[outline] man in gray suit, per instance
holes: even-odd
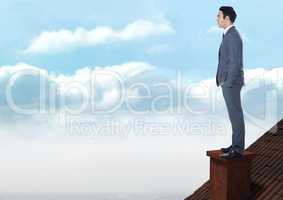
[[[216,82],[217,86],[221,86],[223,95],[228,112],[229,117],[232,127],[232,145],[226,148],[221,148],[222,152],[221,157],[228,159],[233,159],[242,158],[245,147],[245,126],[242,108],[241,103],[241,98],[240,94],[241,88],[245,85],[244,81],[243,62],[243,45],[241,37],[234,25],[234,22],[237,16],[233,8],[228,6],[222,6],[219,10],[217,18],[218,26],[224,29],[223,37],[222,42],[219,49],[219,60],[216,78]]]

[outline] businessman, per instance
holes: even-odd
[[[241,37],[239,33],[234,25],[237,15],[235,11],[232,7],[227,6],[223,6],[219,8],[217,18],[217,22],[219,27],[224,29],[222,41],[219,49],[218,60],[219,61],[218,66],[216,77],[216,82],[217,86],[221,86],[223,95],[228,112],[229,117],[232,127],[232,143],[229,147],[221,148],[222,153],[220,156],[225,159],[239,159],[243,157],[243,153],[245,148],[245,126],[242,108],[241,103],[241,98],[240,94],[242,87],[246,84],[244,83],[243,60],[243,46]]]

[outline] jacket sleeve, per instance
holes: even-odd
[[[227,42],[227,62],[228,72],[226,80],[223,85],[228,87],[232,87],[234,81],[238,78],[240,70],[240,66],[242,50],[242,43],[241,38],[234,36],[236,37],[231,37]]]

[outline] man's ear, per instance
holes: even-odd
[[[229,21],[231,21],[229,16],[226,16],[224,20],[227,21],[231,22]]]

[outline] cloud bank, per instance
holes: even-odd
[[[1,98],[0,111],[0,133],[2,149],[0,153],[0,160],[2,164],[0,174],[4,182],[0,186],[2,192],[54,193],[71,192],[77,193],[116,192],[182,192],[186,194],[195,189],[208,178],[208,164],[205,150],[229,146],[231,139],[229,121],[220,88],[216,87],[214,78],[209,79],[198,82],[181,82],[177,72],[164,73],[162,68],[143,62],[130,62],[111,66],[90,66],[79,69],[72,74],[55,74],[47,71],[41,67],[22,63],[12,66],[2,66],[0,73],[0,94]],[[282,116],[283,84],[283,68],[278,67],[270,70],[259,68],[245,71],[245,77],[246,85],[243,89],[242,96],[246,122],[246,147],[253,142]],[[90,106],[82,106],[86,99],[89,103],[95,100],[95,106],[103,110],[113,108],[120,95],[120,78],[123,83],[124,95],[132,98],[124,98],[121,105],[112,114],[101,114],[93,113]],[[18,107],[25,110],[35,110],[36,113],[25,115],[13,110],[8,102],[7,93],[7,88],[11,89],[11,98]],[[204,172],[199,176],[195,176],[191,173],[197,170]],[[95,99],[91,99],[92,90],[97,92]],[[145,114],[135,113],[131,111],[150,111]],[[43,96],[41,91],[48,91]],[[125,104],[131,105],[131,110]],[[77,114],[78,108],[83,108]],[[169,109],[169,112],[159,113]],[[184,81],[189,77],[182,77]],[[41,105],[44,110],[39,109]]]
[[[1,115],[0,122],[4,122],[13,121],[19,119],[38,119],[55,115],[62,112],[77,117],[83,115],[94,117],[106,115],[116,116],[131,115],[132,117],[149,115],[164,116],[168,116],[183,115],[189,118],[201,118],[205,119],[210,118],[223,118],[226,114],[226,110],[221,88],[215,86],[215,78],[208,79],[198,82],[184,82],[189,77],[182,77],[182,71],[169,71],[165,73],[162,68],[143,62],[129,62],[118,65],[108,66],[90,66],[79,69],[72,74],[68,75],[51,73],[42,68],[22,63],[12,66],[5,66],[1,67],[0,78],[0,94],[3,98],[0,101],[0,109],[4,115]],[[259,68],[249,70],[245,70],[245,85],[242,90],[242,100],[245,117],[250,121],[259,125],[266,119],[273,118],[275,121],[283,116],[283,109],[280,103],[283,98],[283,68],[278,67],[270,70]]]

